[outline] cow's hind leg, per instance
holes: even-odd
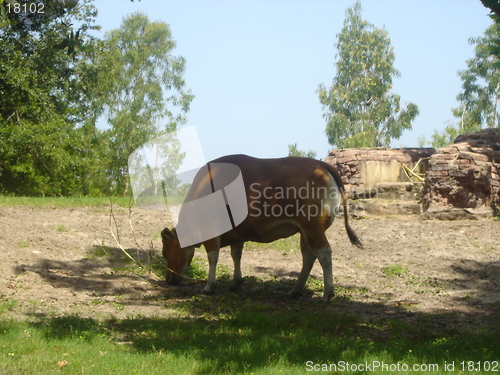
[[[323,270],[324,282],[324,288],[323,301],[328,302],[334,295],[333,273],[332,268],[332,251],[329,243],[324,233],[312,239],[308,239],[308,243],[309,243],[313,251],[316,255],[321,265]]]
[[[243,281],[242,277],[241,268],[241,260],[244,243],[237,244],[231,245],[231,255],[233,260],[234,266],[233,282],[230,288],[231,291],[236,291],[240,288]]]
[[[334,295],[334,290],[332,266],[332,251],[329,243],[324,232],[322,233],[308,233],[305,239],[311,251],[314,255],[319,261],[321,265],[323,271],[324,283],[324,288],[323,301],[328,302]]]
[[[215,238],[204,243],[205,248],[206,248],[209,265],[209,271],[208,276],[207,283],[204,289],[203,288],[203,293],[206,294],[211,295],[215,293],[217,288],[216,277],[216,270],[219,257],[220,243],[219,239]]]
[[[305,235],[301,235],[301,249],[303,261],[301,272],[295,285],[288,295],[291,297],[295,297],[301,293],[309,276],[311,270],[316,260],[316,255],[312,251],[309,245],[305,239]]]

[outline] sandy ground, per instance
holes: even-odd
[[[7,305],[17,317],[27,317],[76,313],[95,317],[161,316],[170,314],[176,307],[175,300],[200,295],[205,282],[186,283],[179,287],[168,286],[150,274],[131,270],[109,229],[116,231],[121,244],[129,253],[147,263],[149,249],[154,248],[159,254],[161,247],[160,230],[169,224],[165,212],[135,209],[131,213],[126,209],[115,207],[113,220],[109,209],[88,207],[67,209],[18,207],[0,207],[0,308]],[[498,240],[500,222],[492,219],[453,222],[420,220],[418,216],[374,217],[350,222],[366,247],[361,251],[349,243],[341,220],[336,220],[327,233],[333,250],[333,259],[337,296],[327,308],[376,316],[432,314],[436,317],[450,317],[467,322],[491,322],[500,316],[500,248]],[[301,265],[300,250],[294,246],[289,250],[270,245],[252,246],[243,253],[243,274],[265,280],[296,279]],[[321,291],[314,287],[315,292],[305,293],[301,301],[320,303]],[[232,264],[228,249],[222,249],[220,263],[232,272]],[[241,294],[229,292],[227,283],[222,283],[218,293],[227,294],[228,298],[240,298]],[[311,275],[322,283],[322,269],[316,264]],[[206,258],[202,248],[194,257]]]

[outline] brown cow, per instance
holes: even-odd
[[[216,289],[216,268],[221,247],[230,246],[234,265],[234,276],[231,289],[238,289],[242,281],[240,262],[244,243],[250,241],[265,243],[288,237],[300,232],[303,263],[299,278],[289,295],[296,296],[302,291],[314,263],[318,258],[323,270],[324,282],[324,299],[327,303],[334,294],[332,270],[332,251],[325,233],[332,223],[342,203],[344,210],[345,229],[352,244],[362,249],[362,243],[349,225],[344,187],[341,178],[335,169],[327,163],[309,158],[291,157],[272,159],[259,159],[244,155],[230,155],[211,161],[198,172],[181,209],[177,226],[171,231],[166,228],[162,231],[163,253],[168,265],[167,282],[172,285],[176,285],[182,281],[182,276],[191,262],[196,248],[203,244],[207,252],[209,263],[209,273],[204,293],[213,294]],[[235,179],[236,173],[227,174],[225,166],[232,166],[232,171],[241,172],[244,215],[235,211],[231,213],[231,193],[227,190],[224,195],[228,216],[232,225],[229,230],[218,226],[223,220],[222,216],[213,209],[202,205],[195,210],[188,205],[219,190]],[[189,232],[200,240],[190,239],[187,246],[181,246],[180,235],[182,226],[182,233]],[[220,230],[215,236],[203,237],[203,223]]]

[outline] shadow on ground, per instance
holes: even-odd
[[[218,294],[211,296],[202,295],[204,280],[186,282],[177,287],[168,286],[137,267],[120,249],[106,248],[105,256],[99,255],[101,250],[96,246],[87,258],[70,262],[65,262],[43,259],[34,264],[17,266],[16,272],[34,272],[56,289],[68,289],[74,292],[95,290],[97,297],[121,295],[123,304],[144,304],[144,293],[146,289],[154,290],[154,295],[147,298],[165,310],[156,317],[133,317],[103,320],[72,315],[59,316],[37,314],[33,325],[44,325],[47,338],[61,339],[107,337],[118,345],[125,345],[137,353],[169,353],[175,356],[190,356],[200,361],[196,373],[216,372],[241,373],[267,367],[277,363],[286,363],[304,369],[307,361],[318,363],[345,361],[353,363],[369,359],[397,363],[459,363],[464,360],[481,361],[499,361],[500,321],[499,287],[500,262],[476,262],[458,259],[453,267],[459,277],[453,284],[473,290],[473,296],[459,301],[468,306],[467,311],[450,309],[445,311],[423,312],[414,306],[403,303],[364,303],[356,289],[371,290],[372,285],[360,286],[341,284],[336,285],[337,295],[329,305],[321,302],[322,280],[312,279],[303,295],[292,300],[286,296],[295,282],[298,273],[277,268],[274,279],[266,280],[255,277],[246,277],[240,292],[229,292],[230,275],[221,276]],[[153,265],[147,252],[128,249],[130,255],[144,264]],[[133,285],[139,278],[145,284],[138,288]],[[156,273],[161,275],[161,265],[157,265]],[[351,295],[342,290],[354,291]]]

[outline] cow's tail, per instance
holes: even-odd
[[[357,247],[359,248],[363,248],[363,244],[361,242],[359,238],[352,228],[350,226],[348,220],[347,204],[347,200],[344,189],[342,187],[342,196],[344,212],[344,218],[346,231],[351,243]]]
[[[344,214],[344,219],[346,231],[350,241],[353,245],[359,248],[363,248],[363,245],[359,238],[352,228],[350,227],[348,218],[347,203],[347,198],[345,193],[345,189],[341,178],[337,170],[327,163],[324,163],[327,165],[327,169],[334,179],[340,191],[342,197],[342,201]]]

